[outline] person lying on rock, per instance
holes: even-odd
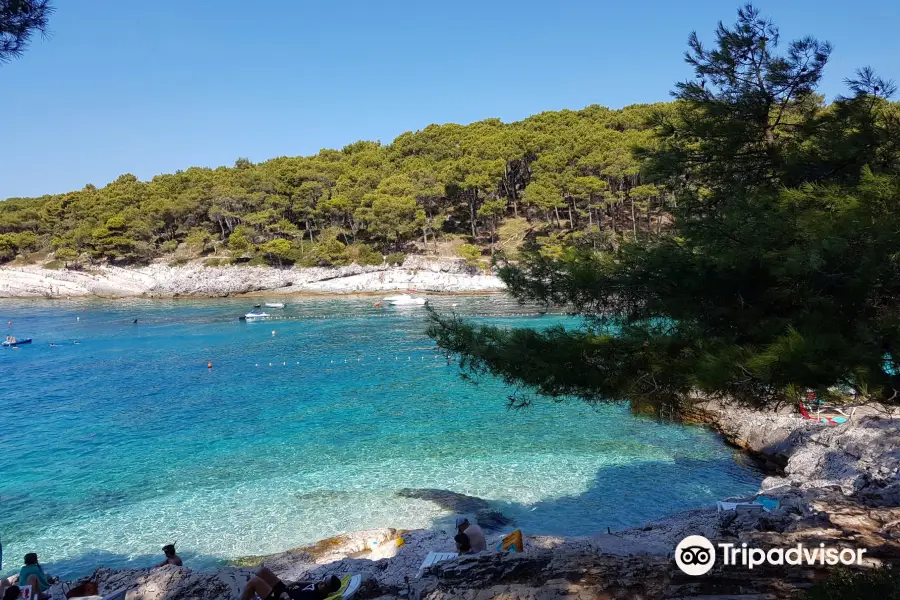
[[[283,582],[268,568],[262,566],[248,582],[241,595],[241,600],[253,600],[254,596],[258,596],[262,600],[321,600],[341,589],[341,581],[338,577],[333,575],[325,578],[319,582],[297,582],[288,586]]]
[[[175,544],[169,544],[161,548],[165,556],[165,560],[156,567],[162,567],[168,565],[172,565],[181,567],[183,565],[182,561],[175,551]]]
[[[27,553],[24,558],[24,566],[20,569],[18,583],[22,586],[30,584],[33,596],[42,600],[50,597],[48,591],[51,586],[60,580],[55,577],[51,577],[47,576],[38,561],[38,557],[36,553]]]
[[[456,519],[457,534],[464,534],[468,536],[471,548],[473,554],[486,551],[486,541],[484,532],[480,526],[471,524],[467,518],[463,517]]]

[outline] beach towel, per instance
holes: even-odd
[[[503,538],[497,548],[500,551],[513,551],[521,553],[524,552],[524,546],[522,534],[520,529],[518,529]]]

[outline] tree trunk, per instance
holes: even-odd
[[[557,228],[561,228],[561,223],[558,211],[558,206],[554,206],[554,210],[556,221]]]
[[[513,202],[514,218],[518,218],[517,207],[517,201],[514,197]]]
[[[634,200],[635,199],[631,198],[631,214],[633,229],[633,237],[634,241],[637,241],[636,224],[635,209],[635,205]]]
[[[469,204],[470,212],[470,220],[473,243],[477,238],[475,214],[475,205],[477,201],[477,190],[472,189],[472,192]]]
[[[574,223],[572,204],[575,202],[573,201],[568,205],[569,223],[569,227],[570,229],[574,229],[575,224]]]

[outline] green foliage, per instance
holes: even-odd
[[[0,64],[21,56],[27,47],[30,40],[36,32],[46,36],[48,32],[47,28],[49,17],[55,10],[49,0],[1,0],[0,5],[0,41]]]
[[[430,333],[442,347],[460,356],[462,367],[474,373],[493,373],[513,384],[554,397],[579,396],[590,401],[630,400],[642,406],[680,405],[697,392],[759,406],[795,401],[804,390],[848,386],[864,397],[897,402],[900,377],[883,371],[884,354],[900,357],[900,262],[895,233],[900,229],[900,144],[900,110],[882,97],[893,86],[863,69],[851,83],[852,95],[825,108],[815,91],[831,47],[808,37],[790,44],[786,55],[776,55],[777,29],[747,6],[733,28],[719,27],[713,51],[692,37],[687,59],[697,78],[678,85],[675,109],[659,115],[656,140],[648,140],[640,152],[654,180],[619,189],[605,202],[624,202],[636,213],[667,193],[675,204],[672,235],[641,241],[632,220],[632,235],[611,242],[589,232],[554,232],[530,242],[517,265],[504,265],[499,273],[517,299],[564,306],[585,318],[582,329],[514,330],[482,327],[434,314]],[[540,156],[524,198],[555,212],[571,188],[565,153]],[[623,162],[622,173],[627,179],[630,166]]]
[[[64,247],[59,247],[54,251],[55,257],[58,261],[69,262],[76,261],[78,258],[78,253],[74,250],[70,248]]]
[[[547,112],[510,124],[493,119],[467,125],[431,125],[420,131],[404,133],[388,145],[361,141],[339,150],[324,150],[315,156],[277,158],[257,164],[239,158],[231,168],[193,168],[140,181],[126,173],[107,185],[36,198],[12,198],[0,203],[0,235],[35,235],[30,252],[63,245],[101,260],[145,262],[169,251],[174,241],[196,256],[225,246],[238,256],[254,253],[256,247],[279,238],[291,242],[297,264],[344,260],[327,249],[320,258],[315,247],[334,230],[337,240],[348,247],[363,243],[378,252],[407,251],[417,244],[426,251],[444,235],[467,235],[473,245],[484,246],[497,241],[497,230],[510,218],[543,222],[547,228],[585,229],[592,226],[628,234],[634,227],[628,190],[647,184],[631,147],[647,143],[655,114],[671,111],[671,105],[640,105],[614,111],[594,105],[579,111]],[[638,213],[661,212],[663,197],[637,198]],[[17,241],[4,238],[0,261],[10,260],[23,251]],[[638,231],[650,227],[643,215],[636,214]]]
[[[62,269],[66,266],[65,262],[59,260],[55,260],[44,264],[42,268],[50,270],[58,270]]]
[[[227,266],[233,264],[235,260],[225,257],[220,258],[208,258],[203,261],[204,266],[211,267]]]
[[[859,571],[842,570],[837,572],[825,582],[814,585],[805,595],[806,600],[900,600],[900,568],[891,568],[885,567],[873,570]]]
[[[165,242],[161,246],[161,251],[165,253],[170,253],[174,252],[178,249],[179,243],[175,240],[170,240]]]
[[[290,241],[282,238],[277,238],[260,245],[258,251],[265,254],[270,264],[274,264],[281,265],[287,262],[293,262],[295,255]]]
[[[208,232],[201,228],[194,228],[184,239],[185,244],[195,252],[202,252],[206,250],[210,242],[210,236]]]
[[[402,252],[394,252],[386,256],[384,260],[389,265],[395,265],[399,266],[402,265],[406,258],[406,254]]]
[[[457,249],[458,256],[465,259],[470,264],[477,264],[481,257],[481,253],[480,249],[470,244],[462,244]]]
[[[385,258],[378,252],[364,244],[355,244],[346,248],[348,260],[352,263],[364,266],[367,265],[381,265]]]
[[[246,228],[242,226],[236,228],[231,234],[228,239],[228,248],[234,252],[246,252],[251,248],[251,244],[248,239],[246,233]]]
[[[336,238],[332,236],[322,240],[316,245],[314,256],[316,261],[319,266],[342,266],[348,264],[349,258],[346,245]]]

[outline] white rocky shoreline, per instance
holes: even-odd
[[[727,441],[766,461],[772,474],[763,481],[760,493],[779,501],[779,507],[769,512],[717,512],[715,507],[700,507],[631,529],[581,538],[525,536],[526,551],[521,554],[489,553],[441,562],[419,579],[415,574],[428,551],[452,551],[452,532],[433,530],[403,531],[384,529],[350,533],[285,553],[236,561],[234,566],[207,572],[175,567],[113,570],[100,567],[90,578],[99,584],[101,594],[128,588],[127,600],[235,600],[257,564],[265,564],[286,581],[315,579],[328,574],[362,574],[366,583],[357,598],[383,598],[540,600],[546,598],[730,598],[751,600],[789,598],[829,575],[826,568],[761,567],[738,575],[718,565],[702,578],[687,577],[675,568],[671,555],[677,542],[689,535],[702,535],[714,541],[746,542],[759,547],[783,547],[798,544],[868,548],[868,565],[900,563],[900,411],[876,405],[861,406],[849,423],[834,427],[799,418],[793,411],[760,412],[732,407],[716,402],[701,402],[685,414],[686,420],[715,428]],[[510,529],[496,513],[477,513],[483,501],[446,491],[454,508],[497,526],[488,537],[489,549]],[[443,506],[442,490],[413,490],[406,492],[430,495]],[[63,600],[62,587],[54,586],[55,600]]]
[[[497,276],[482,274],[462,260],[409,256],[401,266],[359,266],[302,268],[288,267],[284,268],[234,265],[213,267],[196,263],[174,266],[158,263],[145,266],[128,268],[105,265],[83,270],[47,269],[38,266],[0,267],[0,298],[129,298],[223,297],[264,292],[281,295],[300,294],[340,294],[371,293],[412,289],[423,292],[448,293],[499,292],[506,288]]]

